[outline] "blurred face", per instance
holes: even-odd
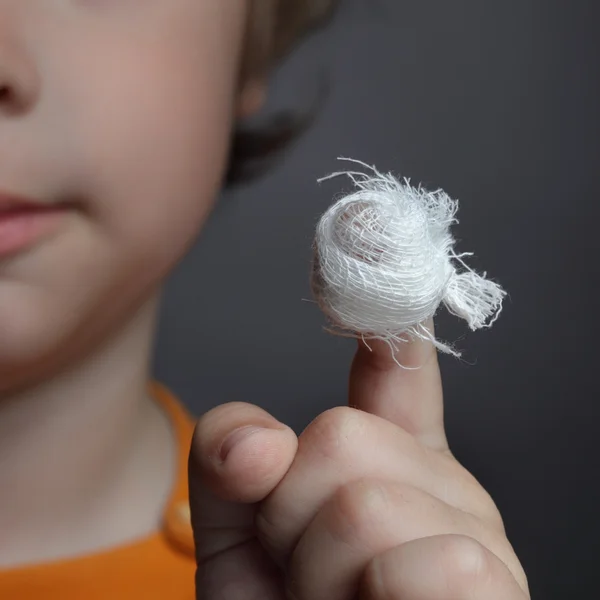
[[[19,373],[79,351],[110,331],[148,297],[193,241],[208,213],[220,185],[236,102],[238,65],[246,21],[246,0],[0,0],[0,389]]]

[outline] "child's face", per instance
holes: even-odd
[[[54,232],[9,256],[0,254],[0,382],[26,365],[65,360],[68,353],[84,350],[73,342],[91,344],[141,303],[189,246],[204,221],[219,188],[236,107],[238,65],[246,22],[247,0],[0,0],[0,87],[10,92],[0,95],[0,193],[28,196],[48,206],[74,202],[74,208],[64,213]]]

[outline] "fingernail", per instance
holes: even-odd
[[[250,436],[265,430],[264,428],[250,425],[251,426],[245,426],[233,431],[226,437],[221,446],[219,453],[221,461],[224,462],[229,454],[233,449],[237,445]]]

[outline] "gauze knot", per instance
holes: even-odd
[[[473,330],[491,324],[499,314],[505,293],[496,283],[489,281],[470,270],[462,259],[466,254],[458,255],[453,252],[454,241],[449,228],[455,222],[458,203],[441,190],[433,192],[411,186],[409,180],[400,181],[390,174],[383,174],[359,161],[352,161],[365,167],[369,173],[353,171],[335,173],[319,181],[345,175],[353,181],[355,191],[339,200],[327,210],[318,223],[314,247],[312,287],[316,300],[331,322],[335,332],[367,339],[382,339],[395,348],[395,342],[406,341],[406,335],[431,340],[440,350],[458,355],[453,349],[435,339],[423,323],[435,314],[442,301],[452,313],[465,319]]]

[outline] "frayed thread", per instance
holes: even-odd
[[[317,180],[321,182],[342,176],[348,177],[356,188],[353,192],[340,198],[327,210],[318,223],[314,246],[313,272],[311,282],[314,297],[330,322],[329,332],[366,340],[380,340],[388,344],[394,356],[402,344],[414,339],[429,341],[440,351],[457,357],[461,354],[449,344],[440,341],[422,324],[435,315],[441,303],[451,313],[465,320],[471,330],[491,326],[499,316],[506,293],[498,284],[474,272],[463,260],[470,253],[456,254],[450,229],[457,221],[458,202],[440,189],[431,192],[421,186],[413,187],[408,179],[399,180],[390,173],[382,174],[374,167],[356,159],[339,158],[361,166],[364,170],[339,171]]]

